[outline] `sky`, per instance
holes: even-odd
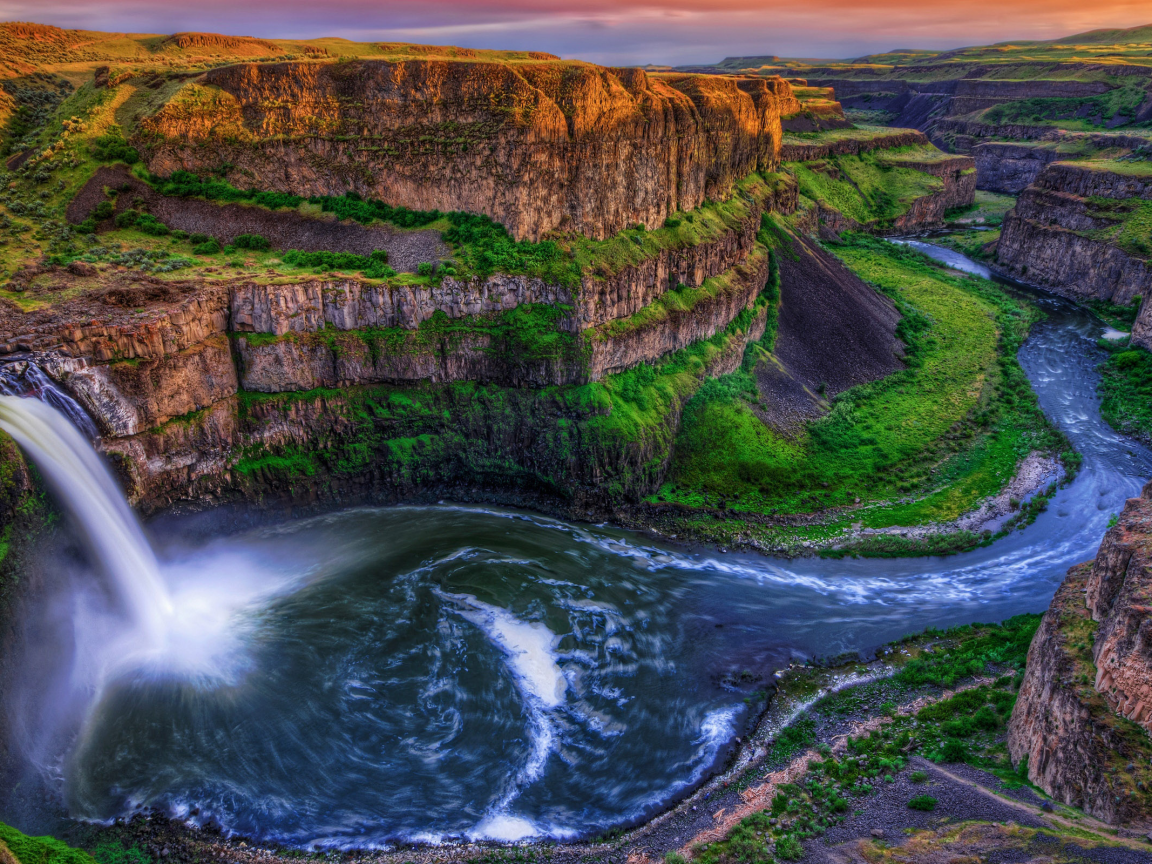
[[[34,21],[71,28],[156,33],[194,30],[279,38],[338,36],[359,41],[400,41],[515,50],[539,50],[605,64],[683,64],[715,62],[726,56],[771,55],[790,57],[848,58],[895,48],[943,49],[1022,39],[1051,39],[1090,29],[1152,25],[1152,4],[1145,0],[878,0],[870,3],[847,0],[559,0],[95,0],[0,0],[0,20]]]

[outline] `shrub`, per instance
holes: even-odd
[[[679,227],[682,223],[682,219],[670,217],[665,220],[664,227],[667,228],[674,228]]]
[[[214,239],[206,234],[197,232],[189,235],[189,240],[193,245],[197,245],[209,242]]]
[[[231,245],[236,248],[260,251],[268,250],[271,244],[267,239],[258,234],[241,234],[233,239]]]
[[[134,164],[140,160],[138,152],[127,143],[118,127],[105,135],[93,140],[91,149],[93,156],[100,162],[124,162],[128,164]]]
[[[112,202],[106,200],[100,202],[94,209],[91,216],[98,221],[102,221],[113,217],[114,213],[114,207]]]
[[[370,278],[388,278],[395,275],[395,271],[386,263],[387,253],[383,250],[376,250],[366,256],[343,252],[337,253],[325,251],[307,252],[296,250],[289,250],[282,257],[283,262],[291,266],[302,268],[312,268],[316,272],[344,270],[349,271],[361,271]]]
[[[679,853],[674,851],[671,851],[665,854],[664,860],[665,864],[687,864],[687,861],[684,856]]]
[[[940,753],[941,760],[945,762],[964,762],[967,757],[967,749],[961,740],[954,738],[950,738],[945,741]]]
[[[192,250],[194,254],[201,255],[210,255],[220,252],[221,248],[218,242],[214,238],[194,245]]]
[[[794,835],[787,834],[777,839],[775,846],[777,856],[786,861],[797,861],[803,858],[804,852],[803,848],[800,842]]]
[[[116,226],[120,228],[128,228],[134,226],[139,219],[140,215],[137,211],[129,209],[122,212],[116,216],[115,221]]]
[[[421,276],[431,276],[434,271],[434,265],[430,262],[420,262],[417,267],[417,273]]]
[[[919,784],[927,781],[929,775],[924,771],[919,770],[911,773],[910,778],[911,782]]]
[[[155,217],[150,214],[145,213],[139,215],[135,222],[136,229],[146,234],[153,236],[163,236],[170,233],[170,229]]]
[[[921,811],[933,811],[937,803],[937,799],[932,796],[926,794],[922,794],[914,797],[908,801],[908,808]]]

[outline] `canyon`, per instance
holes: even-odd
[[[74,400],[133,509],[162,527],[187,518],[301,526],[322,549],[337,521],[365,519],[360,541],[384,536],[426,566],[429,536],[458,540],[423,600],[441,610],[430,639],[478,627],[479,639],[421,647],[431,656],[495,657],[513,671],[490,688],[529,718],[526,735],[547,759],[566,692],[586,685],[559,672],[557,622],[611,597],[586,629],[595,655],[634,601],[627,571],[664,572],[722,574],[761,620],[787,620],[786,606],[757,606],[776,591],[806,610],[901,602],[917,626],[961,620],[922,589],[1011,605],[1052,596],[1044,578],[1014,583],[1039,553],[1016,531],[1043,517],[1063,567],[1144,461],[1089,453],[1092,478],[1070,492],[1091,428],[1054,410],[1026,338],[1045,319],[1019,285],[1134,313],[1130,346],[1152,350],[1152,180],[1141,129],[1150,74],[1138,64],[1058,80],[1025,63],[1012,72],[962,53],[868,76],[858,69],[736,58],[712,68],[612,68],[542,54],[379,43],[267,40],[194,33],[138,40],[127,62],[102,40],[52,28],[0,24],[0,48],[26,65],[41,50],[53,60],[11,69],[4,111],[42,120],[6,134],[6,185],[0,192],[0,393],[51,402],[53,392]],[[1148,825],[1152,719],[1148,635],[1152,483],[1116,517],[1094,561],[1069,571],[1019,666],[989,653],[986,668],[915,691],[915,712],[969,689],[997,689],[980,711],[1016,767],[1051,798],[1129,831]],[[656,624],[722,641],[724,664],[687,657],[697,681],[739,698],[656,718],[696,723],[650,735],[698,748],[648,761],[696,765],[626,817],[646,819],[731,757],[743,770],[770,746],[753,720],[792,662],[789,646],[749,647],[718,594],[704,625],[671,618],[683,598],[654,607]],[[83,559],[42,475],[7,435],[0,434],[0,609],[21,633],[25,582],[40,586],[39,551]],[[986,251],[992,271],[1019,283],[1009,289],[885,240],[941,230],[979,205],[978,190],[1018,195]],[[496,595],[448,581],[504,534],[497,519],[529,523],[519,547],[490,553],[499,567],[568,575]],[[1043,329],[1044,350],[1095,371],[1097,322],[1052,301],[1064,329]],[[668,853],[697,836],[728,844],[734,823],[698,796],[668,817],[693,827],[660,840]],[[1097,132],[1026,123],[1022,101],[1076,102],[1072,116]],[[901,563],[873,573],[854,557],[971,554],[955,567]],[[123,753],[115,723],[87,741],[78,762]],[[911,756],[908,748],[867,769],[880,797]],[[1096,495],[1073,535],[1046,508],[1049,500],[1081,503]],[[749,563],[751,552],[844,558],[842,582],[822,561]],[[479,829],[511,811],[510,798],[466,825],[468,839],[522,839]],[[890,624],[844,641],[851,651],[896,638]],[[806,618],[808,660],[836,650]],[[999,500],[996,519],[969,532],[955,526]],[[536,608],[510,611],[519,591],[537,591]],[[266,536],[237,540],[273,560]],[[558,584],[579,588],[545,616]],[[953,761],[931,741],[917,744],[933,762]],[[907,129],[858,122],[870,110]],[[761,738],[744,748],[736,717]],[[633,694],[599,710],[644,705]],[[915,662],[931,665],[930,631]],[[581,700],[617,692],[598,683]],[[547,531],[567,532],[553,555]],[[974,588],[968,571],[995,574]]]

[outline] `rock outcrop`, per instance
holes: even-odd
[[[1147,825],[1152,817],[1152,764],[1152,610],[1152,483],[1140,498],[1128,500],[1116,526],[1108,530],[1095,561],[1074,567],[1061,585],[1030,647],[1025,675],[1009,726],[1008,748],[1016,763],[1026,759],[1029,778],[1056,799],[1080,808],[1108,822]]]
[[[165,175],[177,169],[204,171],[228,166],[228,178],[241,187],[289,191],[304,195],[356,193],[413,209],[482,212],[503,223],[515,237],[535,239],[559,229],[602,239],[638,222],[655,229],[673,212],[694,209],[706,200],[728,198],[736,181],[757,170],[773,171],[780,161],[781,117],[801,110],[787,83],[781,78],[737,78],[673,74],[650,75],[639,69],[609,69],[576,62],[509,63],[418,60],[402,62],[358,60],[344,63],[242,64],[209,71],[201,83],[190,84],[139,127],[136,138],[152,171]]]
[[[1147,487],[1145,497],[1128,501],[1117,523],[1105,536],[1087,583],[1085,600],[1092,619],[1099,625],[1093,647],[1097,673],[1094,685],[1115,712],[1142,726],[1147,732],[1152,733],[1152,499],[1152,487]]]
[[[576,389],[496,386],[467,381],[450,385],[356,386],[294,394],[242,394],[221,400],[202,413],[133,435],[103,440],[102,447],[119,464],[132,500],[145,510],[161,509],[178,500],[239,498],[283,500],[306,506],[313,501],[395,501],[448,486],[459,495],[507,500],[510,492],[520,501],[546,499],[548,508],[586,517],[610,513],[658,487],[664,475],[684,403],[693,391],[678,394],[643,435],[621,436],[612,432],[612,404],[605,396]],[[746,323],[730,328],[709,343],[695,374],[698,380],[737,369],[749,341],[763,334],[767,305],[759,302]]]
[[[1112,242],[1131,205],[1124,202],[1152,199],[1152,176],[1121,174],[1093,167],[1090,163],[1053,163],[1040,172],[1036,182],[1023,191],[1014,210],[1006,217],[997,249],[996,266],[1008,275],[1076,299],[1098,299],[1125,306],[1152,291],[1152,266],[1147,255],[1135,255]],[[1113,205],[1101,204],[1101,199],[1117,202]]]
[[[977,188],[1002,194],[1017,195],[1034,182],[1045,167],[1061,157],[1056,149],[1010,143],[998,143],[990,142],[980,144],[970,149],[977,168]]]
[[[932,146],[927,136],[917,130],[905,129],[882,134],[868,135],[853,135],[810,142],[794,140],[788,142],[781,148],[781,159],[785,162],[810,161],[841,155],[852,155],[879,150],[911,146]]]

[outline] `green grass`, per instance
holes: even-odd
[[[1016,197],[982,190],[976,190],[974,202],[971,206],[948,212],[947,219],[981,224],[989,227],[995,227],[1001,225],[1007,212],[1016,206]]]
[[[870,141],[891,136],[897,131],[889,127],[881,125],[871,126],[861,125],[854,128],[835,129],[807,132],[786,132],[782,138],[784,145],[793,144],[834,143],[845,140]]]
[[[1069,444],[1045,419],[1014,355],[1038,312],[987,281],[952,275],[912,250],[867,237],[854,237],[846,245],[832,248],[856,273],[896,300],[904,316],[898,332],[907,345],[907,369],[838,395],[827,416],[809,424],[803,434],[788,439],[767,426],[754,412],[760,396],[748,369],[707,382],[686,407],[669,477],[654,500],[727,507],[735,523],[744,512],[781,514],[829,511],[827,527],[810,527],[803,539],[828,542],[854,520],[873,528],[947,521],[970,511],[982,498],[1000,491],[1013,475],[1018,462],[1032,450],[1059,453]],[[962,538],[961,548],[980,538]]]
[[[1083,167],[1094,170],[1144,178],[1152,178],[1152,161],[1146,160],[1107,160],[1101,159],[1078,163],[1078,167]]]
[[[91,856],[81,850],[75,849],[52,837],[30,837],[7,825],[0,823],[0,839],[15,856],[20,864],[96,864]]]
[[[1008,102],[988,108],[978,115],[979,120],[996,125],[1007,124],[1051,125],[1069,129],[1097,130],[1115,117],[1125,122],[1132,122],[1148,93],[1139,83],[1125,82],[1118,87],[1098,96],[1059,98],[1034,98]]]
[[[1111,355],[1100,367],[1101,379],[1098,389],[1101,399],[1100,411],[1103,419],[1119,432],[1131,436],[1152,445],[1152,354],[1143,348],[1115,346]]]
[[[709,201],[693,211],[673,214],[661,228],[649,231],[642,228],[629,229],[605,240],[574,238],[562,242],[570,248],[581,273],[602,277],[617,273],[628,266],[635,266],[667,250],[691,247],[715,240],[732,230],[741,230],[752,216],[753,208],[764,209],[791,179],[784,174],[753,173],[736,184],[732,197],[722,202]]]
[[[788,163],[787,168],[793,172],[799,184],[801,194],[839,212],[862,225],[885,227],[908,211],[914,201],[943,189],[943,181],[928,174],[900,164],[904,160],[912,163],[930,161],[945,156],[922,148],[900,148],[895,150],[876,151],[855,155],[832,156],[812,162]]]
[[[995,245],[998,241],[1000,236],[1000,228],[985,230],[970,229],[951,232],[945,235],[931,238],[933,243],[953,249],[968,257],[978,261],[992,261],[995,257]]]
[[[1107,220],[1112,224],[1099,229],[1075,232],[1081,235],[1117,246],[1127,254],[1145,259],[1152,259],[1152,201],[1133,199],[1095,198],[1084,199],[1088,214],[1097,219]]]

